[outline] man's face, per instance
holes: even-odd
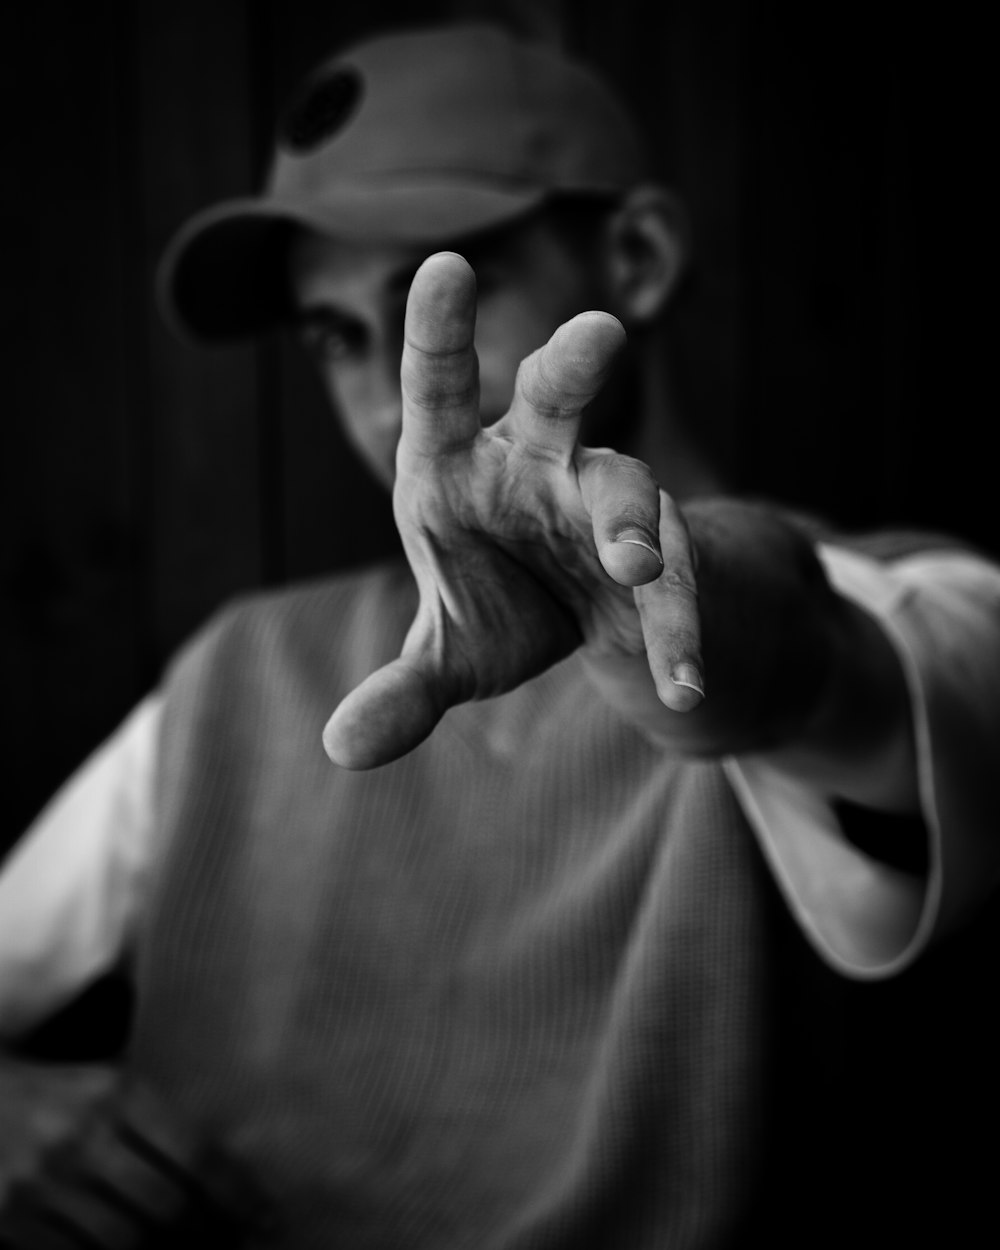
[[[305,345],[317,363],[328,393],[354,448],[380,481],[391,487],[401,421],[400,366],[406,297],[414,272],[427,255],[444,247],[464,255],[476,272],[478,291],[476,342],[480,372],[481,413],[484,425],[498,420],[510,406],[517,369],[522,359],[547,341],[554,329],[579,311],[608,306],[601,275],[561,241],[542,213],[500,233],[438,247],[338,242],[316,233],[301,233],[293,243],[290,259],[291,282]]]

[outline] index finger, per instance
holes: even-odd
[[[461,256],[443,251],[425,259],[412,280],[406,308],[401,369],[402,411],[402,439],[424,454],[435,454],[468,444],[480,431],[478,376],[478,365],[474,345],[476,306],[476,284],[473,270]]]

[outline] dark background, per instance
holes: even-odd
[[[978,45],[991,46],[960,10],[719,0],[657,0],[332,4],[309,0],[156,0],[37,3],[3,7],[0,17],[2,422],[0,677],[4,797],[0,850],[10,844],[55,786],[157,679],[167,655],[223,600],[237,592],[370,559],[394,546],[386,501],[350,458],[304,361],[282,340],[201,353],[169,338],[152,303],[152,274],[167,239],[188,215],[214,200],[247,192],[262,178],[274,116],[300,74],[336,44],[399,19],[496,15],[579,50],[604,67],[644,119],[664,178],[687,200],[695,226],[696,278],[679,336],[688,409],[738,488],[818,510],[848,528],[901,523],[945,529],[1000,555],[992,441],[992,281],[987,272],[996,141],[979,97]],[[783,1045],[805,1054],[814,1079],[793,1093],[797,1113],[812,1123],[783,1197],[817,1171],[843,1178],[844,1194],[880,1197],[884,1219],[852,1234],[849,1244],[982,1244],[959,1230],[995,1225],[996,1025],[991,993],[1000,922],[996,910],[897,981],[876,987],[849,985],[820,967],[786,917],[788,958],[807,963],[824,1007],[803,1001]],[[793,1244],[817,1247],[834,1212],[821,1210]]]
[[[319,573],[380,554],[394,543],[385,500],[349,457],[303,360],[282,340],[208,353],[177,344],[160,323],[150,294],[156,262],[169,236],[193,210],[256,186],[264,172],[274,115],[301,73],[338,43],[385,24],[456,15],[496,15],[577,49],[602,65],[641,113],[664,177],[686,198],[695,225],[696,275],[681,333],[688,408],[739,488],[812,507],[851,527],[904,521],[948,529],[996,551],[1000,546],[985,418],[992,401],[970,382],[980,246],[969,216],[970,170],[983,160],[964,95],[965,53],[976,33],[893,6],[835,7],[740,0],[416,4],[157,0],[134,3],[6,5],[0,19],[4,131],[0,288],[3,353],[1,623],[5,798],[0,849],[9,844],[55,786],[156,680],[167,655],[221,601],[241,589]]]

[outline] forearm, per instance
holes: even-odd
[[[789,775],[799,777],[821,792],[875,809],[900,813],[916,813],[919,809],[916,757],[909,695],[900,661],[880,625],[859,606],[840,598],[838,616],[842,618],[831,644],[830,676],[800,734],[778,744],[769,754],[770,761]]]
[[[620,712],[677,754],[704,756],[766,754],[789,773],[800,777],[825,793],[892,810],[913,810],[917,799],[907,696],[899,661],[877,623],[830,587],[810,538],[778,513],[753,505],[723,500],[691,504],[684,510],[697,560],[698,597],[706,700],[686,714],[671,712],[659,700],[645,659],[583,653],[593,683]]]
[[[0,1246],[5,1250],[37,1250],[45,1246],[113,1247],[129,1250],[193,1243],[224,1247],[242,1245],[248,1231],[261,1214],[260,1196],[255,1187],[227,1160],[200,1147],[163,1106],[144,1098],[111,1097],[93,1112],[79,1132],[50,1149],[29,1175],[17,1179],[6,1193],[0,1211]]]

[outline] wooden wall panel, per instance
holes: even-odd
[[[815,504],[845,523],[862,524],[877,519],[881,505],[881,478],[890,448],[880,439],[886,409],[895,399],[884,356],[882,306],[889,293],[883,264],[885,231],[895,228],[888,215],[886,153],[893,145],[889,105],[894,67],[891,52],[878,37],[861,42],[845,26],[819,24],[813,15],[777,7],[754,27],[751,60],[751,153],[747,202],[754,246],[747,248],[753,314],[747,326],[752,362],[749,435],[742,444],[752,480],[803,505]]]
[[[744,480],[742,446],[746,430],[748,267],[749,235],[745,228],[749,112],[745,106],[750,16],[746,5],[727,0],[697,4],[660,4],[653,0],[626,0],[610,22],[604,6],[590,2],[584,14],[570,18],[572,47],[602,69],[634,109],[649,143],[655,175],[678,197],[688,220],[690,243],[689,284],[667,335],[681,408],[710,454],[734,485]]]
[[[208,6],[185,0],[180,3],[142,6],[132,24],[131,82],[136,109],[135,210],[142,236],[137,258],[146,364],[144,407],[150,462],[148,561],[151,651],[160,660],[223,598],[259,583],[263,575],[261,501],[266,492],[266,468],[261,459],[261,415],[255,350],[251,345],[209,354],[178,343],[166,330],[153,303],[154,271],[166,243],[182,221],[205,205],[251,183],[255,172],[254,87],[245,6],[235,1]]]
[[[44,789],[50,788],[77,759],[83,744],[95,741],[127,707],[135,687],[139,492],[132,455],[135,445],[123,327],[130,314],[120,236],[125,208],[119,174],[123,157],[115,23],[108,8],[67,8],[57,36],[45,6],[6,8],[0,47],[4,115],[8,120],[2,195],[0,313],[3,346],[2,585],[0,684],[3,693],[4,833],[17,828]]]

